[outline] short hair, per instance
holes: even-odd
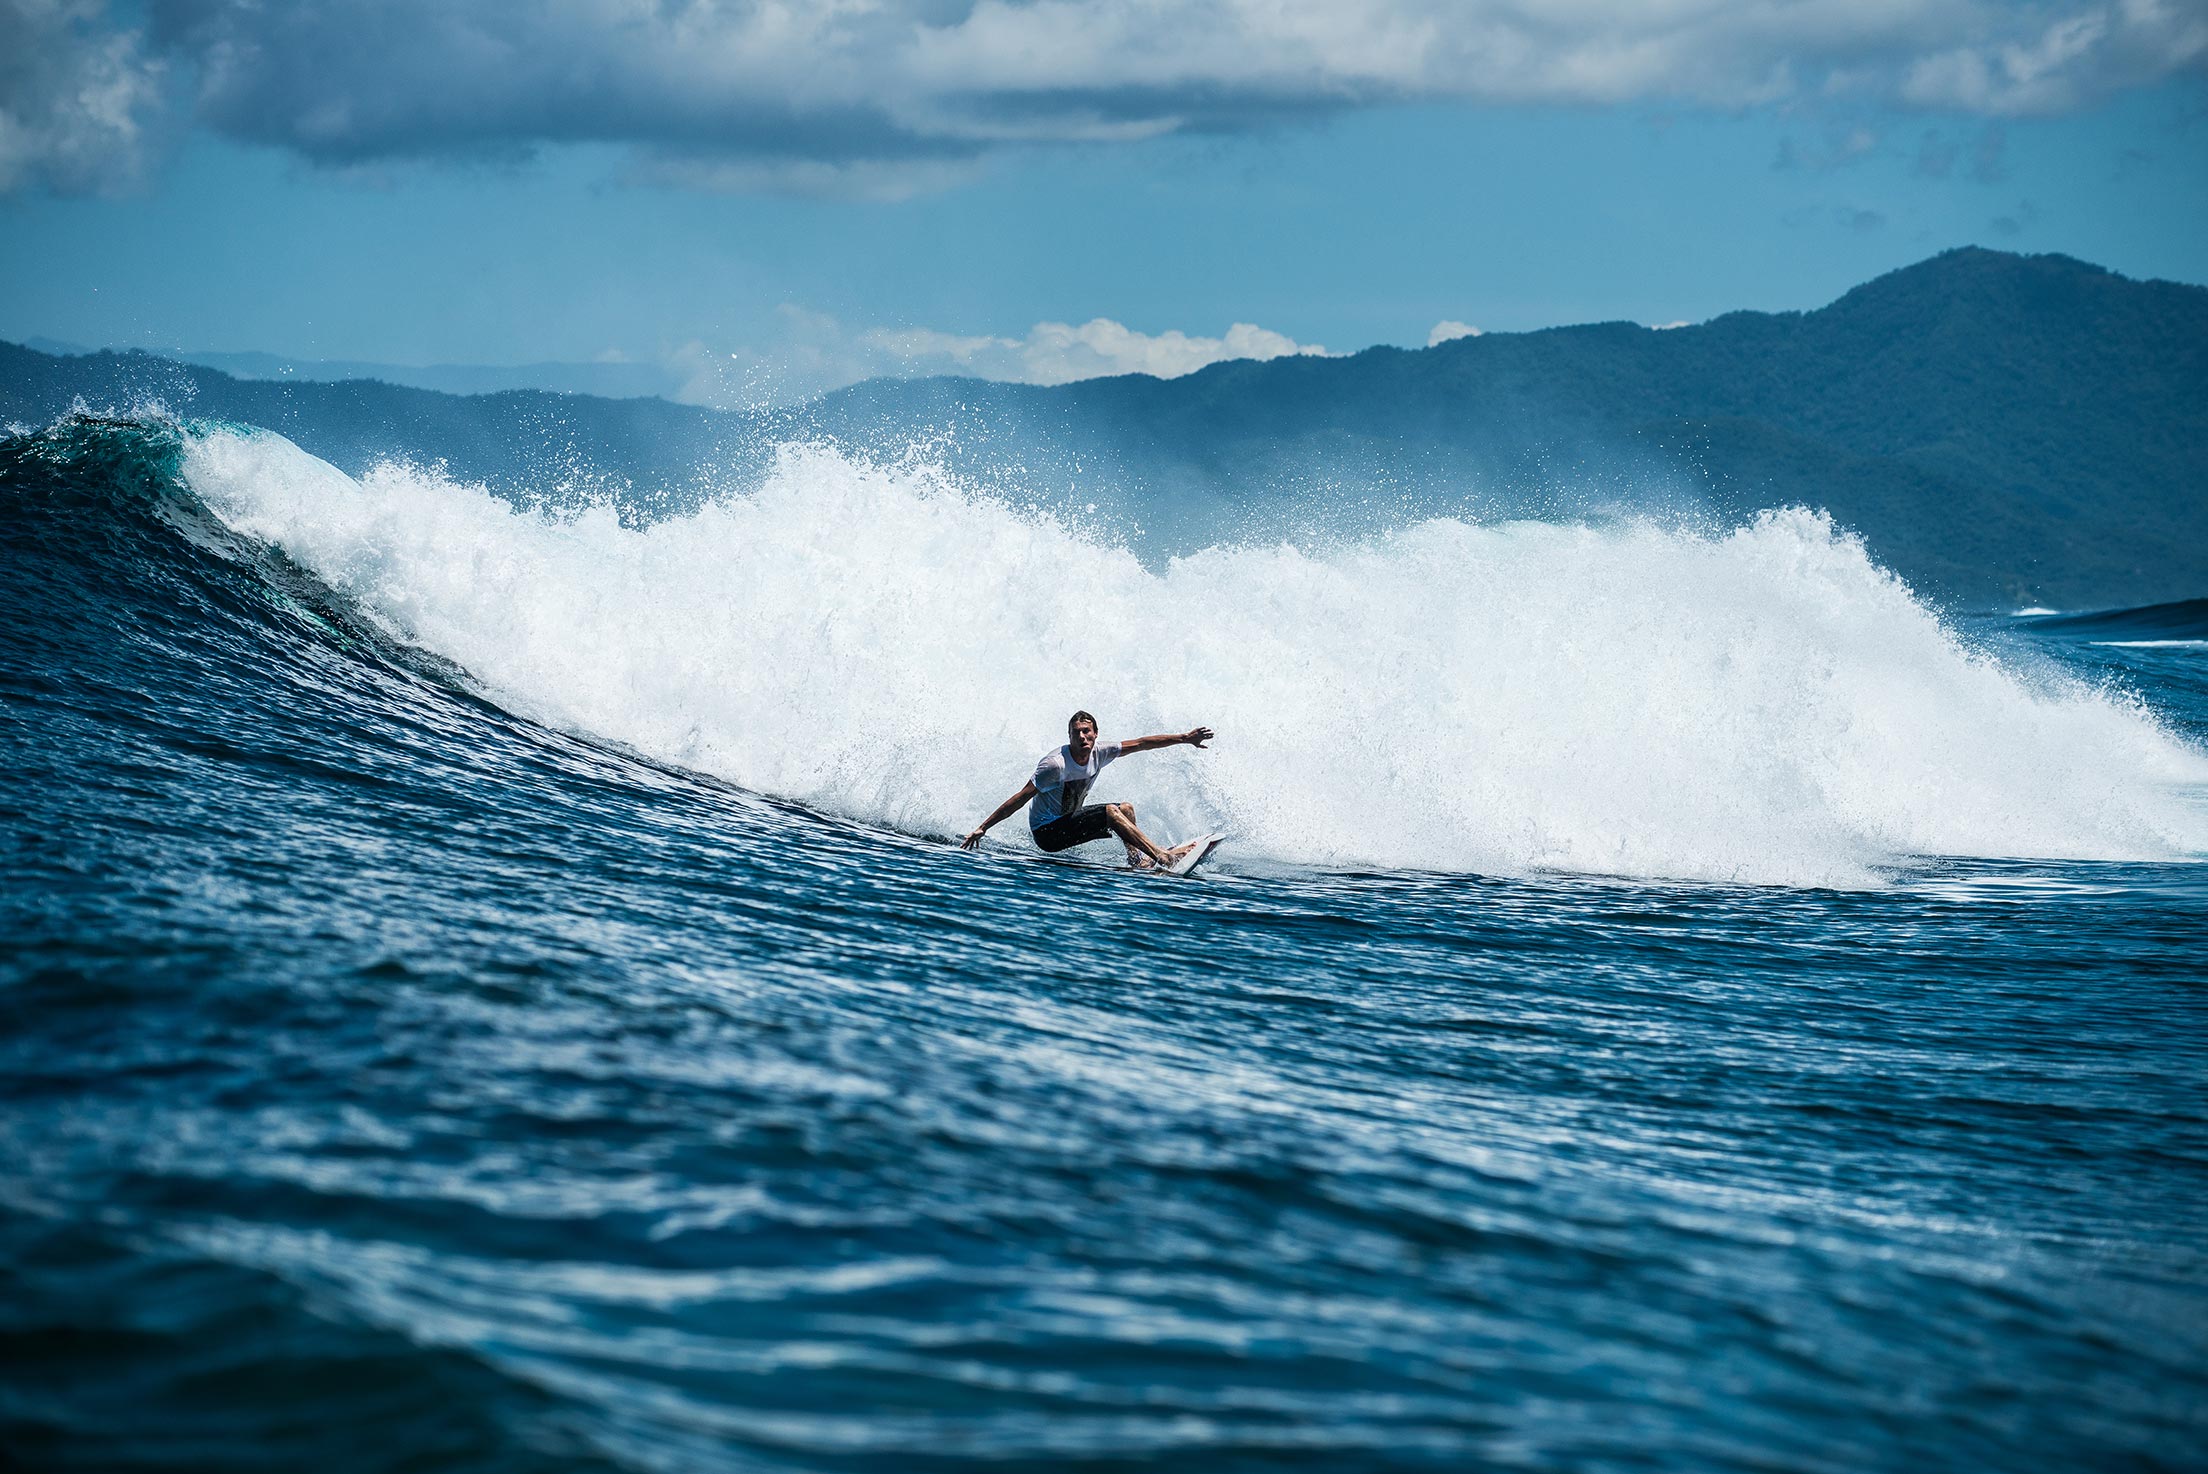
[[[1075,726],[1080,722],[1086,720],[1094,728],[1098,728],[1099,724],[1094,715],[1084,710],[1078,710],[1067,720],[1067,731],[1070,738]]]

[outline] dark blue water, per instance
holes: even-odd
[[[27,1468],[289,1470],[1569,1469],[2188,1469],[2208,1464],[2208,884],[2196,862],[1898,856],[1856,889],[1726,885],[1527,871],[1509,876],[1260,866],[1179,884],[825,816],[512,714],[446,661],[400,641],[282,553],[233,532],[179,481],[173,429],[81,422],[0,442],[0,938],[0,1448]],[[2208,649],[1990,619],[1965,632],[2000,659],[2060,667],[2134,698],[2183,741],[2208,738]]]

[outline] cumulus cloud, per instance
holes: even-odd
[[[96,0],[0,0],[0,194],[38,184],[65,193],[95,192],[132,182],[146,162],[150,124],[161,103],[164,62],[143,52],[138,34],[108,25],[106,8]]]
[[[1080,325],[1044,321],[1020,337],[954,333],[926,328],[849,330],[833,316],[784,303],[763,342],[718,350],[696,340],[661,349],[658,360],[681,401],[723,408],[749,408],[794,402],[868,378],[961,375],[1000,381],[1049,385],[1136,372],[1171,379],[1226,360],[1325,354],[1327,350],[1251,324],[1235,324],[1219,337],[1195,336],[1176,330],[1149,335],[1102,317]]]
[[[1426,346],[1431,347],[1460,338],[1482,336],[1483,329],[1457,320],[1442,320],[1434,325],[1428,334]]]
[[[643,176],[729,189],[781,188],[886,195],[956,183],[970,163],[1009,146],[1133,141],[1175,132],[1243,130],[1363,106],[1418,101],[1587,106],[1646,101],[1722,107],[1882,103],[1996,116],[2059,112],[2173,75],[2208,70],[2208,4],[2201,0],[1690,0],[1578,0],[1542,7],[1506,0],[817,0],[119,0],[0,0],[0,40],[16,61],[0,70],[0,110],[17,168],[63,178],[97,155],[135,156],[146,105],[168,68],[202,126],[329,164],[434,156],[516,157],[545,146],[589,142],[629,146]]]
[[[1908,63],[1898,92],[1903,101],[1926,107],[2001,115],[2045,114],[2070,110],[2113,91],[2184,70],[2199,71],[2208,53],[2208,12],[2195,0],[2117,0],[2097,5],[2020,5],[2012,22],[1954,46],[1934,46]]]
[[[1104,317],[1077,326],[1055,322],[1037,323],[1024,338],[954,335],[926,329],[872,330],[862,340],[906,370],[966,372],[985,378],[1041,384],[1056,384],[1109,375],[1140,373],[1171,379],[1232,358],[1265,360],[1294,355],[1326,355],[1324,346],[1298,343],[1288,336],[1247,323],[1234,323],[1221,338],[1194,336],[1175,330],[1151,336]]]

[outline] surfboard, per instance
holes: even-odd
[[[1210,833],[1193,842],[1188,850],[1177,858],[1166,872],[1176,876],[1188,876],[1215,851],[1224,839],[1224,834]]]

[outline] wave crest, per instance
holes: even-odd
[[[1300,865],[1490,872],[1536,869],[1799,884],[1865,884],[1881,862],[1919,853],[2164,859],[2208,844],[2182,786],[2208,782],[2208,762],[2126,698],[1973,650],[1821,514],[1778,510],[1734,532],[1430,521],[1345,547],[1216,546],[1153,571],[1124,550],[911,465],[882,466],[816,446],[785,446],[761,488],[640,529],[606,506],[569,516],[526,511],[431,471],[385,465],[357,482],[273,435],[213,431],[187,440],[187,482],[236,528],[275,543],[406,637],[464,666],[516,709],[763,792],[911,833],[956,834],[1016,788],[1076,706],[1100,712],[1109,735],[1214,725],[1218,746],[1131,759],[1103,783],[1167,835],[1225,827],[1241,853]]]

